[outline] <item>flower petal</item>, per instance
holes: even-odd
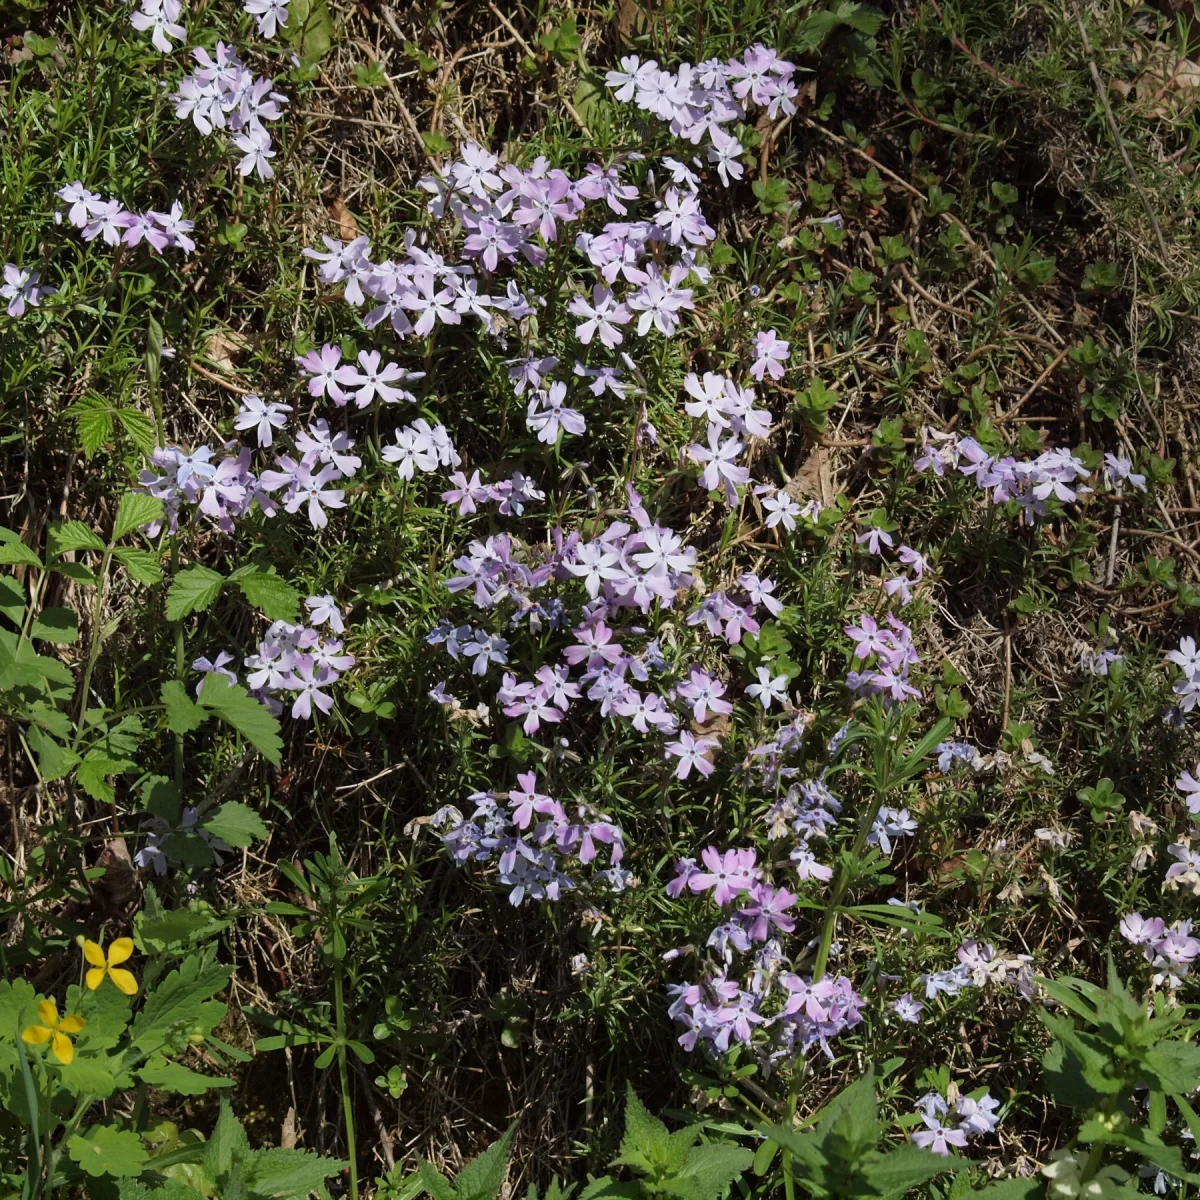
[[[109,966],[114,966],[128,960],[134,952],[134,944],[131,938],[123,937],[112,942],[108,951],[107,961]]]
[[[37,1006],[38,1015],[42,1025],[54,1029],[58,1024],[58,1015],[56,1005],[53,999],[42,999]]]
[[[45,1043],[50,1040],[53,1030],[44,1026],[36,1025],[31,1025],[22,1032],[22,1040],[28,1044],[35,1045],[40,1045]]]
[[[62,1033],[73,1035],[82,1031],[85,1027],[87,1022],[81,1015],[75,1014],[66,1017],[59,1023],[58,1028]]]
[[[85,960],[94,967],[103,967],[106,961],[103,950],[98,944],[90,940],[86,940],[83,947]],[[89,984],[89,987],[99,986]]]
[[[138,990],[138,984],[134,975],[127,970],[120,968],[110,968],[108,973],[114,984],[125,994],[129,996],[135,995]]]
[[[88,989],[94,991],[100,986],[104,979],[106,974],[106,967],[96,967],[87,971],[85,977],[85,984]]]
[[[55,1058],[63,1065],[67,1065],[72,1062],[74,1055],[74,1048],[69,1038],[60,1032],[54,1032],[52,1043],[52,1052]]]

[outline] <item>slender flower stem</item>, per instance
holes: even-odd
[[[91,679],[101,646],[101,618],[103,602],[105,598],[108,569],[112,556],[113,549],[110,545],[104,552],[99,572],[96,588],[96,598],[93,608],[89,650],[81,685],[79,707],[75,732],[71,745],[73,751],[77,748],[84,729],[84,716],[86,712]]]
[[[350,1165],[350,1200],[358,1200],[358,1175],[354,1118],[346,1055],[346,1030],[343,989],[343,970],[341,961],[335,958],[334,978],[335,1017],[337,1038],[336,1053],[342,1098],[348,1157]]]

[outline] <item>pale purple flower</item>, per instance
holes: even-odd
[[[723,489],[729,506],[733,507],[737,502],[737,485],[746,483],[749,478],[749,469],[737,465],[736,460],[743,450],[743,443],[732,436],[721,442],[717,428],[710,425],[707,447],[694,443],[688,446],[688,453],[694,460],[706,464],[699,481],[709,491]]]
[[[42,298],[55,293],[55,289],[39,284],[39,275],[37,271],[25,270],[12,263],[4,265],[3,276],[4,281],[0,288],[0,300],[8,300],[7,310],[9,317],[18,318],[24,314],[26,306],[38,307]]]
[[[245,133],[234,135],[233,142],[242,151],[243,156],[238,165],[238,172],[244,178],[255,172],[262,180],[271,180],[274,176],[274,170],[269,162],[276,154],[271,148],[271,136],[262,126],[250,126]]]
[[[686,779],[693,767],[704,777],[710,776],[714,770],[713,764],[704,757],[705,753],[715,748],[718,744],[715,739],[703,738],[696,738],[688,730],[680,731],[679,740],[666,744],[666,756],[678,758],[674,773],[678,779]]]
[[[526,420],[530,432],[535,432],[539,441],[551,446],[557,441],[560,433],[578,435],[585,432],[586,422],[581,412],[566,406],[566,384],[560,381],[554,381],[547,392],[535,391],[527,407]]]
[[[327,624],[332,632],[339,634],[343,633],[345,628],[340,609],[336,601],[332,595],[327,594],[318,596],[311,596],[306,599],[305,605],[309,612],[309,622],[313,627]]]
[[[918,1024],[924,1007],[923,1003],[914,999],[909,991],[893,1003],[893,1009],[900,1019],[908,1023]]]
[[[246,0],[243,10],[256,18],[259,36],[270,39],[274,37],[277,31],[285,26],[289,18],[288,7],[290,0]]]
[[[288,689],[297,693],[290,712],[294,719],[311,719],[313,704],[324,714],[330,713],[334,702],[332,697],[320,689],[328,686],[335,681],[334,674],[326,668],[315,668],[312,663],[300,661],[286,685]]]
[[[254,394],[246,394],[240,402],[234,423],[234,428],[240,431],[255,430],[258,444],[261,448],[270,447],[273,443],[273,430],[283,428],[287,422],[287,414],[293,411],[291,406],[277,402],[269,402]]]
[[[967,1146],[967,1135],[960,1129],[944,1126],[939,1118],[928,1114],[922,1114],[922,1119],[927,1127],[912,1134],[911,1140],[918,1146],[929,1149],[935,1154],[947,1157],[950,1153],[950,1145],[961,1148]]]
[[[737,138],[713,124],[709,132],[710,145],[707,154],[708,162],[716,164],[717,172],[724,186],[729,188],[731,179],[741,179],[744,172],[743,164],[738,160],[745,150]]]

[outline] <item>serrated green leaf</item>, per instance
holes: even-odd
[[[104,445],[112,440],[114,432],[114,407],[95,394],[87,394],[65,412],[74,421],[81,448],[89,459]]]
[[[209,713],[192,700],[182,682],[178,680],[169,680],[163,684],[160,690],[160,697],[164,706],[168,730],[174,733],[185,734],[199,727],[208,719]]]
[[[50,558],[59,557],[66,553],[81,550],[103,551],[106,547],[103,540],[82,522],[73,520],[51,525],[48,534],[48,550]]]
[[[261,610],[271,621],[282,620],[293,624],[298,620],[301,597],[301,593],[284,579],[258,566],[242,567],[229,578],[236,581],[248,602]]]
[[[319,1156],[313,1152],[294,1149],[268,1148],[251,1152],[247,1158],[244,1170],[247,1188],[253,1195],[265,1197],[276,1197],[280,1200],[303,1200],[310,1192],[322,1190],[326,1179],[349,1166],[348,1162]]]
[[[67,608],[51,606],[43,609],[33,623],[30,632],[32,638],[50,642],[54,644],[72,644],[78,640],[79,632],[76,614]]]
[[[464,1165],[455,1177],[454,1188],[457,1200],[494,1200],[502,1187],[507,1168],[508,1157],[516,1126],[515,1121],[498,1140],[490,1145],[484,1152]]]
[[[84,1058],[77,1054],[70,1064],[61,1065],[57,1068],[59,1079],[63,1086],[75,1096],[94,1095],[104,1099],[110,1097],[115,1090],[116,1082],[114,1075],[107,1065],[109,1059]]]
[[[268,832],[267,827],[257,813],[241,802],[231,801],[223,804],[217,809],[205,816],[201,823],[201,829],[236,848],[246,848],[255,841],[266,839]]]
[[[21,541],[8,541],[0,544],[0,565],[24,565],[41,569],[43,564],[38,556]]]
[[[164,515],[164,508],[160,499],[142,492],[130,491],[121,496],[112,535],[112,541],[116,542],[142,527],[161,520]]]
[[[90,1128],[86,1136],[73,1136],[68,1143],[68,1154],[88,1176],[130,1177],[139,1175],[148,1161],[148,1154],[137,1134],[108,1125],[95,1125]]]
[[[249,1145],[244,1128],[233,1112],[227,1100],[223,1095],[220,1100],[220,1110],[218,1120],[212,1136],[206,1143],[203,1160],[205,1171],[211,1179],[217,1180],[229,1173],[235,1162],[241,1162],[249,1154]]]
[[[36,726],[31,726],[26,733],[27,741],[37,756],[39,773],[46,782],[65,777],[81,760],[78,754],[63,746],[47,733]]]
[[[232,968],[217,964],[202,954],[193,954],[184,960],[179,967],[163,978],[149,995],[131,1030],[131,1046],[147,1054],[158,1051],[172,1027],[182,1023],[187,1024],[202,1023],[207,1010],[205,1002],[225,988],[232,973]],[[216,1007],[224,1011],[225,1006],[219,1003]]]
[[[652,1174],[656,1164],[666,1158],[670,1144],[670,1135],[665,1125],[651,1114],[640,1101],[631,1085],[626,1086],[625,1132],[620,1145],[620,1152],[614,1163],[628,1166]]]
[[[117,547],[114,551],[114,555],[123,565],[130,576],[137,582],[147,586],[152,586],[162,581],[163,572],[157,553],[133,547]]]
[[[875,1153],[860,1159],[860,1168],[870,1183],[873,1193],[883,1198],[902,1196],[920,1184],[938,1175],[958,1171],[969,1165],[965,1161],[938,1155],[914,1145],[891,1147],[887,1153]]]
[[[1146,1051],[1142,1057],[1143,1065],[1153,1078],[1146,1082],[1154,1082],[1164,1093],[1186,1095],[1195,1089],[1200,1079],[1200,1044],[1173,1040],[1158,1043]]]
[[[145,1083],[160,1090],[180,1095],[191,1096],[204,1095],[208,1090],[233,1087],[233,1080],[221,1077],[206,1076],[178,1062],[171,1062],[161,1058],[148,1063],[138,1071],[138,1077]]]
[[[425,1189],[433,1200],[456,1200],[456,1194],[449,1180],[426,1161],[422,1161],[418,1166],[417,1175]]]
[[[142,453],[148,455],[154,451],[157,440],[154,425],[149,416],[139,410],[130,408],[120,408],[115,410],[115,415],[127,436]]]
[[[210,607],[219,594],[225,581],[224,577],[209,568],[197,565],[186,569],[175,575],[168,592],[166,604],[166,614],[169,621],[177,621],[196,611],[203,611]]]
[[[233,727],[238,733],[259,750],[268,761],[277,766],[281,762],[282,741],[279,735],[279,722],[263,704],[252,698],[243,687],[231,683],[223,676],[211,671],[204,679],[198,702]]]
[[[114,759],[100,752],[91,751],[77,767],[75,776],[78,783],[92,798],[109,804],[115,797],[115,787],[107,781],[110,776],[137,770],[137,764],[127,760]]]
[[[51,572],[55,572],[86,586],[95,586],[97,578],[94,572],[82,563],[66,561],[58,561],[51,564],[48,568]]]

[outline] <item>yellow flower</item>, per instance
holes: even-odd
[[[79,1033],[86,1025],[85,1019],[78,1015],[68,1016],[59,1021],[56,1005],[52,999],[44,999],[38,1003],[38,1013],[41,1024],[30,1025],[22,1033],[22,1040],[31,1045],[40,1045],[50,1042],[53,1055],[63,1066],[71,1063],[74,1056],[74,1048],[69,1036]]]
[[[138,989],[137,981],[130,971],[121,968],[117,965],[129,959],[135,948],[131,938],[118,938],[109,946],[107,956],[100,945],[90,940],[84,942],[84,957],[91,967],[85,974],[85,985],[91,990],[96,990],[107,975],[118,989],[129,996],[135,995]]]

